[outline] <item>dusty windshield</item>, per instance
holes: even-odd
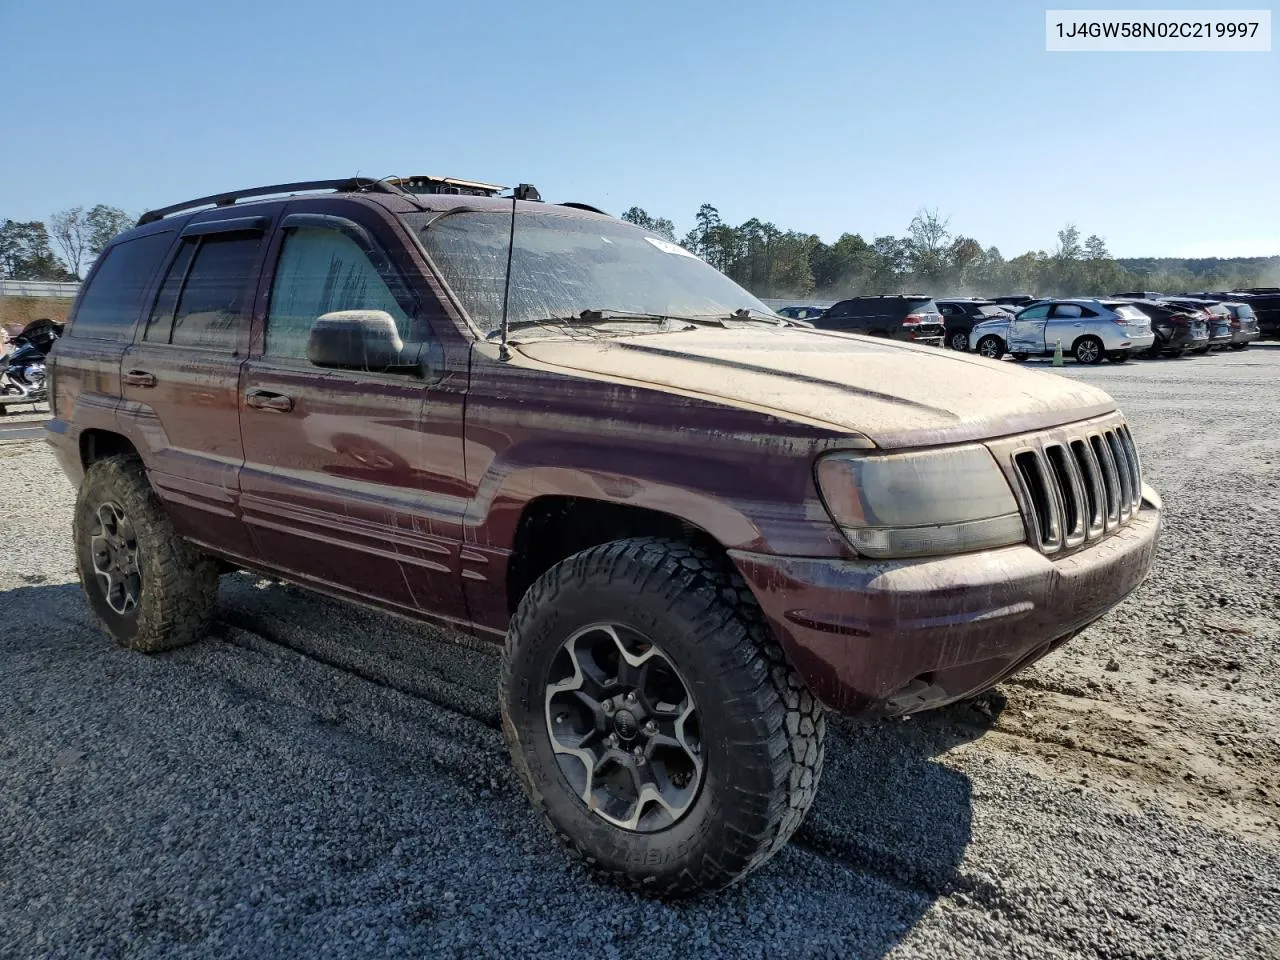
[[[685,249],[626,223],[545,212],[529,213],[517,213],[512,254],[508,320],[513,325],[555,318],[580,317],[584,311],[682,317],[725,317],[740,309],[772,316],[772,310],[741,287]],[[404,214],[472,321],[487,335],[497,331],[501,321],[511,223],[509,212],[465,212],[446,215]]]

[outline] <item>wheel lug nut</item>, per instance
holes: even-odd
[[[610,734],[607,738],[607,742],[610,747],[616,747],[618,744],[618,738],[616,734]]]
[[[643,748],[637,745],[632,752],[636,762],[641,764],[645,762],[645,756]]]
[[[615,709],[615,705],[612,700],[607,700],[603,702],[603,708],[605,713],[612,713]]]
[[[626,702],[630,704],[634,704],[637,700],[637,695],[634,690],[626,693]]]

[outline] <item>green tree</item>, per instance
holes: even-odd
[[[88,240],[87,249],[89,256],[96,257],[119,234],[129,229],[134,225],[135,219],[121,209],[109,205],[97,204],[85,216],[85,222],[88,229]]]
[[[76,279],[57,258],[50,245],[50,239],[44,223],[37,221],[22,222],[5,219],[0,226],[0,275],[13,279],[66,281]]]

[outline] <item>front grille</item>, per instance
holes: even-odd
[[[1131,520],[1139,511],[1142,498],[1142,482],[1140,461],[1128,427],[1118,416],[1005,441],[990,445],[1015,486],[1031,542],[1045,554],[1055,554],[1103,538]]]

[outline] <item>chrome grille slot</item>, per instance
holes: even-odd
[[[1140,508],[1142,497],[1142,475],[1140,459],[1130,431],[1127,425],[1122,425],[1117,432],[1128,457],[1134,481],[1132,504],[1135,511]]]
[[[1105,527],[1105,504],[1101,468],[1089,445],[1083,439],[1073,439],[1070,444],[1072,455],[1081,478],[1085,496],[1087,535],[1088,539],[1095,539],[1101,535]]]
[[[1127,455],[1122,443],[1115,430],[1107,430],[1104,435],[1107,446],[1110,450],[1115,463],[1119,481],[1119,518],[1122,523],[1129,519],[1133,505],[1133,492],[1135,485]]]
[[[1046,444],[1044,451],[1061,507],[1063,541],[1065,547],[1074,547],[1086,538],[1086,515],[1087,503],[1081,478],[1072,459],[1063,444]]]
[[[1099,434],[1092,434],[1089,438],[1090,445],[1101,468],[1106,510],[1104,521],[1104,529],[1108,531],[1117,526],[1120,520],[1119,509],[1120,489],[1116,466],[1109,447]]]
[[[1060,549],[1063,545],[1060,504],[1059,498],[1053,487],[1050,471],[1042,454],[1034,450],[1025,450],[1014,455],[1014,464],[1031,512],[1030,521],[1037,539],[1037,544],[1043,552],[1049,553]]]

